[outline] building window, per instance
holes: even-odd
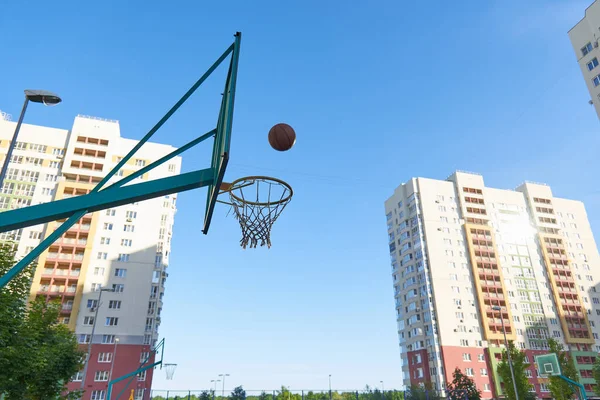
[[[107,253],[105,252],[98,252],[97,256],[97,260],[98,259],[106,260],[107,258]]]
[[[135,228],[134,229],[134,225],[125,224],[123,230],[126,232],[134,232]]]
[[[113,224],[111,223],[104,223],[103,228],[105,230],[112,230],[113,228]]]
[[[118,317],[106,317],[105,324],[105,326],[117,326],[118,324]]]
[[[485,383],[484,386],[484,391],[488,392],[492,390],[490,390],[490,385],[489,383]]]
[[[126,214],[126,218],[131,219],[135,219],[137,216],[137,212],[135,211],[127,211]]]
[[[145,381],[146,379],[146,372],[148,371],[143,371],[137,374],[137,380],[140,381]]]
[[[120,309],[121,307],[121,301],[114,300],[110,300],[109,303],[109,309]]]
[[[588,42],[585,46],[581,48],[582,55],[585,56],[592,51],[593,48],[591,42]]]
[[[132,240],[130,239],[122,239],[121,242],[121,246],[127,247],[131,247],[132,245]]]
[[[485,362],[485,358],[484,354],[479,354],[478,357],[478,361],[481,362]]]
[[[111,362],[113,357],[113,353],[103,352],[102,352],[98,354],[98,362],[101,363],[107,363]]]
[[[87,334],[80,334],[78,338],[78,342],[81,344],[86,344],[90,343],[91,339],[91,335]]]
[[[469,343],[468,345],[468,340],[464,339],[460,339],[460,345],[463,346],[467,346],[468,348]]]
[[[124,262],[128,262],[129,260],[129,254],[121,253],[118,256],[118,261]]]
[[[465,368],[465,374],[468,376],[472,376],[474,375],[473,370],[472,368]]]
[[[105,390],[93,390],[91,394],[91,400],[105,400],[106,393]]]
[[[140,355],[140,363],[144,363],[148,361],[149,359],[150,353],[148,352],[142,352]]]
[[[110,238],[106,237],[101,237],[100,244],[104,244],[106,245],[110,244]]]
[[[487,370],[488,369],[482,368],[480,370],[481,376],[486,376],[488,375]]]
[[[598,62],[597,58],[593,58],[590,62],[587,63],[588,70],[590,71],[597,67],[599,63]]]
[[[83,325],[87,325],[90,326],[94,324],[94,317],[92,316],[88,316],[84,317]]]
[[[115,216],[116,212],[116,210],[114,209],[107,209],[105,215],[108,216]]]
[[[97,276],[103,276],[105,271],[106,270],[102,267],[95,267],[94,270],[94,275]]]
[[[175,164],[169,164],[168,167],[168,171],[171,172],[175,172],[176,168]]]
[[[103,335],[102,339],[102,343],[105,344],[114,344],[116,339],[115,335]]]
[[[463,353],[463,361],[471,361],[471,355],[468,353]]]
[[[122,278],[126,277],[127,270],[126,269],[118,268],[116,269],[115,270],[115,277],[122,277]]]
[[[115,293],[122,293],[124,290],[124,284],[114,284],[113,283],[112,288]]]
[[[99,301],[92,299],[88,300],[87,301],[87,308],[92,309],[93,309],[97,306],[97,302]]]
[[[72,381],[75,382],[81,382],[83,378],[83,374],[82,371],[78,371],[72,378]]]

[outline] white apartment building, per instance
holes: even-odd
[[[86,380],[84,399],[102,400],[106,394],[107,381],[137,369],[146,358],[157,340],[171,242],[177,195],[172,195],[87,214],[39,257],[31,290],[31,299],[41,296],[62,301],[62,322],[75,331],[83,349],[91,340],[92,348]],[[120,136],[119,122],[92,117],[78,116],[69,130],[23,124],[0,197],[0,210],[13,209],[88,193],[137,142]],[[17,257],[26,254],[63,221],[1,233],[0,240],[12,240],[17,242]],[[174,150],[171,146],[147,142],[111,182],[126,176]],[[181,158],[177,157],[133,181],[141,182],[178,174],[181,167]],[[149,399],[153,370],[135,378],[127,389],[134,389],[136,400]],[[16,123],[0,118],[0,163],[4,160]],[[80,372],[68,388],[77,389],[82,386]],[[103,292],[99,303],[100,288],[112,288],[113,292]],[[126,386],[126,381],[114,387],[119,391]],[[95,323],[95,335],[91,337],[92,328]],[[99,315],[94,321],[96,307]]]
[[[533,356],[547,352],[547,339],[552,337],[565,344],[573,356],[587,391],[593,392],[592,364],[600,349],[600,257],[582,202],[554,197],[550,188],[543,184],[525,182],[513,191],[485,187],[483,177],[474,173],[457,172],[444,181],[416,177],[397,188],[385,204],[403,376],[405,386],[430,384],[441,392],[451,380],[454,369],[459,368],[474,379],[484,398],[496,398],[501,395],[502,385],[496,372],[503,345],[502,321],[509,339],[525,351],[532,365],[529,373],[538,397],[549,398],[548,382],[537,375]]]
[[[600,38],[600,3],[596,0],[586,9],[584,18],[575,25],[568,33],[591,98],[592,105],[593,104],[597,114],[600,119],[600,70],[599,66],[600,54],[598,41]]]

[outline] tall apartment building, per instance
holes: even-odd
[[[594,1],[585,11],[585,15],[583,19],[576,24],[569,32],[569,36],[590,95],[592,104],[593,104],[597,114],[600,119],[600,69],[599,65],[600,55],[598,39],[600,39],[600,2]]]
[[[531,366],[527,372],[539,398],[550,398],[547,380],[540,377],[535,369],[534,356],[548,352],[547,339],[551,337],[564,344],[574,358],[582,382],[588,392],[593,393],[592,365],[600,350],[600,259],[584,206],[581,202],[554,197],[548,185],[527,182],[512,191],[485,187],[483,177],[472,173],[457,172],[444,181],[416,177],[397,188],[385,203],[403,377],[406,386],[429,383],[438,390],[444,390],[456,367],[474,379],[484,398],[499,398],[503,385],[496,372],[504,345],[502,321],[509,339],[525,351]]]
[[[58,298],[62,304],[61,321],[75,332],[84,351],[92,342],[84,399],[104,400],[109,380],[136,370],[147,357],[157,340],[177,197],[173,195],[87,214],[39,257],[30,293],[31,299],[42,296],[49,300]],[[0,197],[0,210],[13,209],[88,193],[138,141],[120,137],[119,122],[90,117],[78,116],[70,130],[28,125],[22,127]],[[59,226],[63,220],[47,224],[1,233],[0,240],[11,240],[17,243],[17,256],[23,256]],[[171,146],[147,142],[112,181],[116,181],[174,150]],[[138,183],[179,173],[182,159],[178,157],[138,178]],[[127,388],[134,390],[136,400],[149,399],[152,376],[152,370],[135,378]],[[0,163],[4,158],[16,125],[6,119],[0,119]],[[70,389],[82,388],[81,372],[69,384]],[[113,289],[103,293],[99,304],[100,288]],[[125,387],[126,381],[114,387],[119,391]],[[95,333],[90,336],[95,322]]]

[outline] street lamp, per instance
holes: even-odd
[[[109,378],[107,384],[112,380],[113,369],[116,362],[116,358],[117,346],[119,342],[119,338],[115,338],[115,343],[113,351],[112,362],[109,374]]]
[[[114,292],[114,289],[102,288],[99,291],[99,295],[95,309],[94,320],[92,326],[92,330],[89,343],[88,344],[88,349],[86,359],[82,376],[82,380],[81,387],[83,390],[85,387],[85,383],[89,362],[91,354],[92,343],[95,331],[98,314],[99,309],[101,305],[102,292]]]
[[[219,374],[219,377],[222,377],[222,395],[224,399],[224,395],[225,381],[226,377],[231,376],[228,374]]]
[[[329,400],[332,400],[332,396],[331,379],[332,375],[330,373],[328,377],[329,379]]]
[[[382,400],[385,399],[385,393],[384,384],[383,380],[380,381],[382,388]]]
[[[18,136],[29,101],[37,103],[42,103],[47,106],[58,105],[63,100],[57,95],[48,91],[38,90],[24,90],[25,97],[25,101],[10,144],[0,174],[0,190],[3,186],[3,184],[12,155],[14,148],[15,148]]]
[[[216,390],[217,386],[217,383],[222,381],[220,380],[212,380],[209,382],[213,383],[214,382],[213,399],[214,400]]]
[[[515,400],[519,400],[517,389],[512,361],[510,351],[508,344],[505,328],[504,322],[504,318],[501,311],[503,309],[499,306],[492,306],[492,310],[500,312],[501,321],[504,339],[509,367],[511,373],[511,377],[513,382],[513,386],[515,394]]]

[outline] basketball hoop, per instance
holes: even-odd
[[[222,193],[229,192],[231,205],[242,230],[242,238],[240,242],[242,248],[256,248],[259,244],[271,248],[270,232],[274,223],[293,196],[293,190],[289,184],[279,179],[263,176],[252,176],[239,179],[228,185],[223,184]]]
[[[173,378],[174,373],[177,366],[177,364],[164,364],[164,366],[166,373],[166,379],[168,380],[172,380]]]

